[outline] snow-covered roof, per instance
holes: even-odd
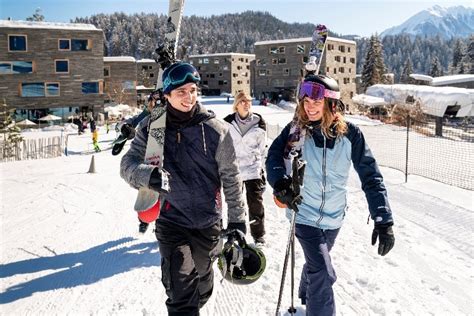
[[[24,28],[47,29],[57,29],[78,30],[99,31],[103,31],[92,24],[71,23],[55,22],[47,22],[25,21],[0,20],[0,27],[5,28]]]
[[[470,82],[474,82],[474,75],[472,74],[456,74],[458,75],[453,75],[437,77],[433,78],[431,85],[433,86],[437,86],[450,84],[459,83]]]
[[[456,117],[474,116],[474,89],[470,89],[453,87],[438,87],[419,85],[410,85],[402,84],[386,85],[379,84],[371,86],[367,89],[366,94],[372,96],[383,98],[387,103],[392,104],[399,103],[404,104],[408,96],[412,96],[419,101],[424,113],[440,117],[444,116],[448,106],[456,105],[461,106]]]
[[[155,63],[157,62],[153,59],[141,59],[136,61],[138,63]]]
[[[417,80],[422,81],[426,81],[431,83],[433,79],[433,77],[427,75],[419,74],[410,74],[409,76],[414,79]]]
[[[190,55],[189,58],[202,57],[210,57],[227,56],[242,56],[251,57],[255,57],[255,54],[234,53],[214,53],[212,54],[208,54],[194,55]]]
[[[156,88],[152,87],[147,87],[143,85],[137,85],[136,88],[136,90],[153,90]]]
[[[359,95],[355,95],[352,99],[352,101],[358,104],[373,107],[389,104],[383,99],[384,98],[372,96],[364,94],[357,94]]]
[[[107,57],[103,57],[104,62],[136,62],[135,58],[130,56],[109,56]]]
[[[285,39],[279,40],[259,41],[254,44],[255,46],[259,45],[280,44],[292,43],[303,42],[311,42],[313,38],[309,37],[308,37],[303,38]],[[356,44],[356,42],[351,40],[344,39],[332,37],[328,37],[327,40],[330,41],[334,41],[349,44]]]

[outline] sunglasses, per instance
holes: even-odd
[[[301,83],[299,88],[298,95],[298,99],[301,100],[305,98],[303,97],[308,97],[314,100],[320,100],[325,98],[325,97],[329,98],[338,99],[340,98],[340,93],[338,92],[327,89],[321,84],[313,82],[307,81]]]
[[[171,85],[179,85],[189,80],[195,82],[199,82],[201,79],[198,73],[194,67],[188,64],[182,64],[172,69],[168,74],[166,78],[164,79],[163,84],[165,88]]]

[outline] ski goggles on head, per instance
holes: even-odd
[[[191,82],[198,83],[201,79],[199,74],[195,68],[191,65],[186,63],[182,63],[174,67],[170,66],[171,68],[165,75],[163,79],[163,89],[165,93],[170,91],[186,83]]]
[[[338,99],[340,98],[340,93],[338,92],[327,89],[321,84],[314,82],[307,81],[301,83],[299,88],[298,95],[298,99],[301,100],[306,96],[314,100],[320,100],[325,98],[325,97],[329,98]]]

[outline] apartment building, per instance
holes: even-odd
[[[0,98],[5,101],[7,105],[16,109],[16,120],[27,118],[34,121],[48,113],[52,113],[65,119],[72,115],[103,112],[103,86],[103,32],[93,25],[83,24],[0,20]]]
[[[157,80],[158,72],[160,66],[152,59],[141,59],[136,61],[137,69],[137,86],[141,86],[149,88],[155,87]]]
[[[137,103],[137,94],[136,90],[137,80],[137,63],[134,57],[128,56],[114,56],[112,57],[103,57],[104,81],[104,99],[105,103],[127,104],[134,107]]]
[[[305,38],[255,42],[255,58],[256,58],[254,74],[255,79],[252,88],[255,98],[269,98],[275,101],[279,99],[284,99],[289,100],[294,98],[296,88],[303,75],[304,64],[308,62],[308,56],[311,44],[311,37]],[[351,98],[356,94],[356,42],[354,41],[331,37],[328,37],[325,51],[322,57],[320,73],[327,75],[337,80],[340,87],[342,100],[348,105],[352,103]]]
[[[189,56],[189,62],[194,65],[201,75],[201,91],[203,95],[219,95],[222,93],[229,93],[235,96],[239,91],[244,91],[251,94],[251,75],[250,64],[255,59],[255,55],[251,54],[229,53],[217,53],[213,54],[193,55]]]

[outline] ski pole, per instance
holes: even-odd
[[[292,315],[296,314],[296,310],[294,306],[294,279],[295,259],[295,228],[293,224],[293,232],[291,238],[291,304],[289,308],[288,307],[288,312]]]
[[[296,216],[296,211],[293,211],[292,217],[291,220],[290,231],[289,235],[286,249],[285,253],[283,269],[281,281],[279,294],[276,311],[275,316],[279,316],[279,311],[283,292],[284,284],[286,273],[287,266],[291,243],[292,240],[294,235]]]

